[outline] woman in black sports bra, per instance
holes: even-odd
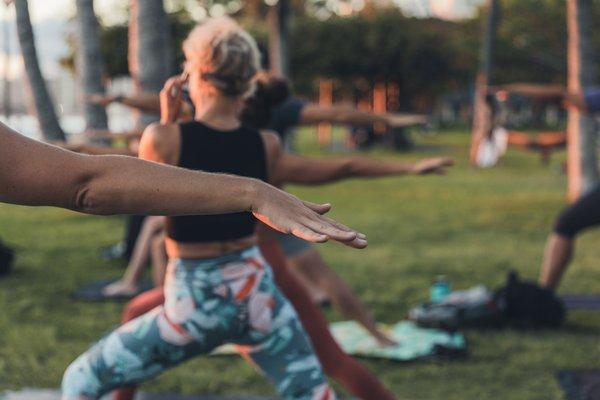
[[[255,220],[250,213],[231,213],[208,216],[169,217],[167,225],[167,252],[170,259],[165,286],[165,304],[117,329],[81,356],[68,368],[63,380],[63,399],[95,399],[112,389],[144,381],[194,356],[207,353],[223,343],[234,343],[271,379],[283,399],[333,400],[335,395],[325,380],[318,360],[293,308],[273,283],[272,273],[256,246]],[[191,97],[196,107],[195,121],[182,124],[155,125],[148,128],[142,139],[140,156],[145,159],[192,169],[241,175],[267,181],[281,151],[278,137],[242,126],[238,118],[244,97],[252,90],[253,80],[259,68],[258,52],[254,40],[230,19],[216,19],[194,29],[184,44]],[[359,235],[350,244],[359,247],[367,246],[364,235]]]

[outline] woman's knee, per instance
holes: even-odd
[[[71,363],[63,375],[62,383],[61,385],[63,400],[78,400],[83,398],[96,399],[101,395],[101,387],[99,379],[95,375],[86,355],[84,354]]]
[[[555,222],[554,229],[554,233],[564,238],[571,239],[576,236],[581,229],[580,220],[574,212],[573,208],[569,207],[562,212],[558,217]]]

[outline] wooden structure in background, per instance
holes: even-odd
[[[320,79],[319,82],[319,100],[318,102],[320,106],[327,107],[333,105],[333,81],[330,79]],[[317,136],[319,145],[322,147],[330,146],[332,142],[332,128],[331,124],[327,123],[322,123],[317,126]]]
[[[290,73],[289,52],[289,10],[290,6],[287,0],[278,0],[275,5],[269,7],[267,17],[269,41],[269,67],[270,73],[274,76],[284,77],[288,78]]]

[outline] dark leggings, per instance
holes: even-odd
[[[558,218],[555,225],[554,232],[564,237],[571,239],[585,229],[596,225],[600,225],[600,185],[599,185],[563,211]]]
[[[269,234],[261,234],[260,248],[265,258],[272,268],[274,273],[275,281],[285,295],[295,307],[306,331],[310,337],[314,348],[326,374],[341,384],[350,394],[363,400],[394,400],[395,396],[365,367],[353,358],[344,353],[332,336],[328,328],[328,322],[318,307],[314,304],[309,295],[295,276],[288,271],[285,257],[276,238]],[[132,319],[162,304],[164,300],[162,288],[158,288],[135,297],[126,307],[123,316],[123,323]],[[134,398],[135,388],[119,389],[115,394],[114,400],[130,400]]]

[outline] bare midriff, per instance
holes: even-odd
[[[186,258],[190,259],[205,258],[214,258],[231,253],[246,249],[257,244],[257,235],[252,235],[247,237],[233,240],[213,242],[178,242],[170,238],[166,237],[166,248],[169,258]]]

